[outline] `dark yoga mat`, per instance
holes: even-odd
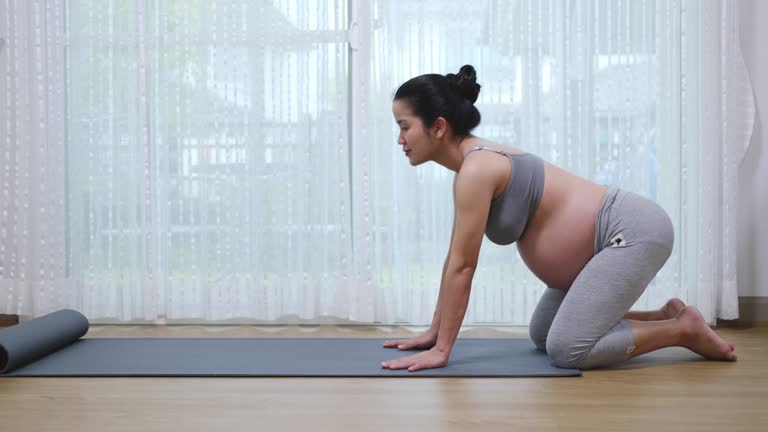
[[[479,339],[459,338],[456,342],[448,365],[443,368],[409,372],[405,370],[387,370],[380,367],[381,362],[417,352],[382,348],[383,339],[273,338],[81,338],[88,331],[88,320],[75,310],[62,310],[0,331],[0,377],[81,376],[285,376],[370,377],[427,376],[458,377],[580,376],[580,370],[553,367],[547,355],[536,350],[529,339]]]

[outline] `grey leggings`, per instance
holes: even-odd
[[[623,318],[670,256],[675,239],[671,221],[663,209],[654,202],[639,195],[610,187],[603,201],[596,223],[594,255],[581,271],[567,292],[559,289],[547,288],[533,314],[530,325],[530,335],[539,350],[546,351],[554,364],[559,367],[586,369],[610,365],[626,360],[634,348],[634,336],[628,322]]]

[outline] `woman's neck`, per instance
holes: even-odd
[[[464,160],[464,156],[466,153],[473,145],[472,141],[476,140],[476,137],[470,134],[462,136],[455,136],[449,139],[447,143],[443,147],[445,150],[434,160],[439,164],[455,172],[459,171]]]

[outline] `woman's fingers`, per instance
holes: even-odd
[[[393,347],[397,347],[408,341],[402,340],[391,340],[389,341],[385,341],[383,345],[385,347],[389,348]]]
[[[407,368],[411,372],[423,369],[437,368],[445,366],[447,364],[448,358],[447,354],[442,353],[431,350],[417,354],[388,361],[381,362],[381,367],[388,369],[402,369]]]
[[[382,367],[389,369],[402,369],[408,367],[414,363],[407,358],[398,359],[382,362]]]
[[[385,341],[383,347],[389,348],[396,347],[401,350],[406,350],[419,347],[423,343],[419,341],[407,340],[395,340],[393,341]]]

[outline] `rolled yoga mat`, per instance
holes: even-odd
[[[67,309],[55,312],[0,331],[0,377],[79,377],[132,376],[224,377],[228,376],[365,377],[487,377],[580,376],[580,370],[556,368],[546,354],[536,350],[532,342],[526,339],[480,339],[458,338],[446,367],[413,372],[381,369],[381,361],[402,357],[419,351],[402,351],[382,347],[383,339],[297,338],[81,338],[88,330],[88,320],[77,311]]]

